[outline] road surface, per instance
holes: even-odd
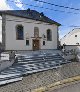
[[[79,83],[73,84],[59,89],[52,91],[54,90],[48,92],[80,92],[80,81]]]

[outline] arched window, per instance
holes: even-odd
[[[23,26],[21,25],[17,25],[16,28],[16,39],[19,40],[23,40],[24,38],[23,30]]]
[[[52,32],[49,28],[47,31],[47,41],[52,41]]]
[[[34,27],[34,37],[39,37],[39,28],[38,27]]]

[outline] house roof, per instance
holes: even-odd
[[[60,26],[61,24],[49,18],[43,14],[43,12],[40,13],[35,10],[32,10],[28,9],[26,10],[10,10],[0,11],[0,15],[5,14],[11,15],[15,16],[20,17],[31,19],[40,21],[52,24],[56,24],[56,25]]]

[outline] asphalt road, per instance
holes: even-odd
[[[53,91],[54,90],[48,92],[80,92],[80,81],[79,83],[67,86]]]

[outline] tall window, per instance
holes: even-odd
[[[52,32],[49,28],[47,31],[47,41],[52,41]]]
[[[34,37],[39,37],[39,28],[38,27],[34,27]]]
[[[21,25],[17,25],[16,28],[16,39],[19,40],[23,40],[24,38],[23,30],[23,26]]]

